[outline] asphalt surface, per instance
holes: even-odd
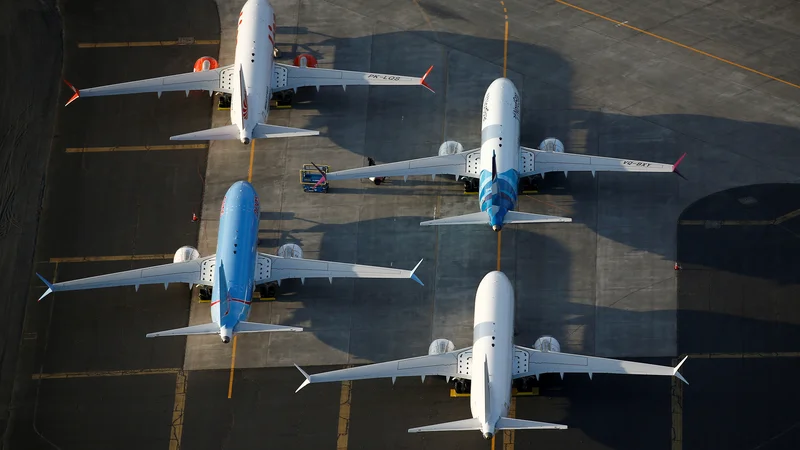
[[[447,337],[460,346],[470,343],[474,291],[482,275],[496,267],[497,235],[482,228],[418,228],[418,221],[477,210],[477,200],[447,178],[395,180],[379,187],[358,180],[336,183],[325,196],[304,194],[297,181],[299,165],[313,160],[342,168],[364,165],[367,154],[382,162],[433,155],[442,141],[456,138],[467,148],[478,146],[480,101],[488,84],[503,72],[503,16],[509,17],[508,74],[523,95],[523,145],[534,147],[545,137],[558,136],[572,152],[670,162],[689,151],[681,170],[688,179],[651,174],[572,174],[521,200],[519,210],[574,217],[574,224],[505,228],[500,265],[517,286],[516,343],[529,346],[541,333],[557,336],[564,350],[616,357],[661,357],[653,362],[669,364],[678,353],[694,353],[682,371],[692,384],[680,390],[666,379],[573,376],[539,396],[517,398],[517,417],[568,424],[569,431],[517,432],[505,448],[796,448],[793,377],[797,358],[753,358],[741,352],[787,352],[796,347],[792,235],[721,226],[714,241],[704,226],[676,226],[680,220],[725,220],[739,210],[730,197],[694,211],[703,197],[735,186],[796,180],[800,90],[549,0],[501,3],[310,1],[275,1],[279,44],[287,61],[299,52],[312,52],[325,67],[412,75],[436,66],[429,79],[436,96],[420,88],[325,90],[301,93],[291,110],[271,111],[269,123],[321,130],[321,137],[257,141],[252,180],[262,197],[261,251],[272,252],[285,242],[299,242],[309,258],[409,267],[422,257],[424,289],[404,280],[285,283],[276,302],[256,304],[249,320],[302,325],[307,331],[286,336],[254,335],[240,338],[230,400],[228,394],[231,347],[208,342],[178,338],[145,340],[144,333],[208,320],[205,305],[190,301],[186,287],[123,289],[58,295],[36,305],[41,286],[31,288],[19,369],[13,433],[5,435],[9,448],[149,448],[334,447],[346,440],[348,448],[489,447],[477,433],[406,434],[407,428],[469,417],[468,400],[450,398],[442,380],[356,381],[348,409],[341,405],[342,384],[315,385],[293,394],[303,377],[288,365],[298,361],[312,373],[341,366],[424,354],[432,338]],[[250,149],[235,142],[216,142],[206,151],[65,154],[65,147],[166,144],[169,135],[208,128],[209,97],[166,94],[80,100],[60,112],[52,153],[36,258],[38,271],[61,280],[161,262],[42,263],[52,257],[169,253],[196,240],[203,255],[215,251],[216,215],[224,190],[247,174]],[[197,57],[215,53],[216,47],[76,49],[78,42],[175,39],[182,36],[221,40],[219,61],[229,63],[240,2],[219,1],[220,22],[213,6],[69,3],[61,9],[65,17],[65,76],[79,87],[187,71]],[[621,0],[580,6],[797,84],[793,3],[777,1],[769,7],[726,2],[659,4]],[[778,187],[755,196],[771,220],[795,210],[791,190]],[[213,126],[228,124],[228,112],[213,112]],[[200,233],[188,218],[202,207]],[[710,352],[730,352],[731,358],[702,358]],[[82,378],[52,378],[64,372],[81,372]],[[786,219],[774,228],[793,229]],[[770,309],[754,300],[770,298]],[[676,275],[674,260],[685,265]]]
[[[33,260],[40,202],[43,191],[43,178],[50,148],[62,60],[61,24],[53,0],[39,1],[27,0],[23,1],[4,1],[0,6],[0,50],[6,67],[0,87],[0,177],[0,284],[3,294],[0,304],[0,430],[6,431],[8,422],[8,409],[13,387],[26,299]]]
[[[795,382],[800,362],[800,308],[797,303],[800,290],[797,260],[800,249],[799,189],[797,184],[765,184],[735,188],[720,192],[696,202],[682,214],[678,232],[678,253],[682,268],[678,278],[679,294],[678,331],[680,353],[717,356],[712,358],[690,358],[684,373],[692,384],[684,389],[683,434],[685,448],[774,449],[797,448],[800,443],[800,416],[795,405],[800,391]]]
[[[197,241],[198,225],[191,222],[191,212],[200,210],[207,155],[206,149],[147,151],[71,153],[66,148],[159,145],[169,145],[169,136],[209,127],[212,101],[207,95],[164,94],[159,101],[155,94],[83,99],[63,108],[72,93],[64,86],[53,109],[57,117],[45,184],[34,269],[49,279],[66,280],[167,262],[164,258],[135,261],[52,263],[51,258],[168,254]],[[37,304],[36,300],[43,291],[41,281],[34,281],[29,294],[13,410],[13,430],[5,435],[7,448],[153,448],[169,446],[176,386],[176,373],[135,376],[102,376],[124,371],[132,375],[146,369],[173,369],[182,367],[185,339],[146,340],[145,333],[187,325],[190,295],[185,286],[174,285],[169,288],[112,289],[53,295]],[[64,25],[64,76],[79,88],[189,71],[197,58],[218,53],[218,46],[110,48],[79,48],[84,43],[173,40],[189,35],[198,39],[219,39],[216,6],[211,2],[188,5],[177,2],[98,3],[89,1],[68,1],[59,5]],[[32,380],[32,374],[74,373],[92,377]]]

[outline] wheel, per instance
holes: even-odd
[[[273,57],[276,58],[280,58],[282,53],[281,52],[276,46],[274,49],[273,47]]]
[[[207,301],[211,300],[212,294],[212,288],[208,287],[200,287],[198,292],[200,300]]]

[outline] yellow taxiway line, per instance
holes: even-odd
[[[166,254],[153,254],[131,255],[105,256],[92,256],[72,257],[50,258],[48,262],[53,263],[72,263],[95,262],[124,261],[158,260],[166,260],[174,258],[174,254],[170,253]]]
[[[151,151],[189,150],[195,149],[199,149],[203,150],[208,148],[208,144],[184,144],[180,145],[148,145],[126,146],[91,147],[72,147],[66,148],[66,153],[90,153],[113,152]]]
[[[58,379],[83,378],[118,377],[125,376],[148,375],[153,375],[176,374],[180,372],[180,369],[174,368],[164,368],[160,369],[119,370],[100,371],[72,372],[33,374],[31,379],[35,380]]]
[[[348,446],[349,429],[352,394],[352,381],[342,381],[340,397],[340,403],[338,427],[337,450],[346,450]]]
[[[227,398],[229,399],[232,398],[232,391],[234,376],[236,349],[238,335],[234,335],[233,340],[232,347],[232,351],[230,371],[229,381],[228,394]]]
[[[625,27],[660,40],[677,46],[697,53],[741,69],[787,85],[796,88],[800,89],[800,85],[792,83],[787,81],[751,68],[731,61],[698,49],[641,29],[630,25],[626,22],[619,21],[588,10],[561,0],[555,0],[556,2],[574,9],[613,23],[618,26]]]
[[[188,372],[178,371],[176,379],[176,386],[174,396],[174,400],[169,450],[180,450],[181,446],[182,432],[184,418],[187,384]]]
[[[178,40],[158,41],[146,41],[124,42],[110,42],[88,43],[78,43],[78,48],[86,49],[93,48],[114,48],[137,47],[159,47],[180,46],[203,45],[216,45],[220,44],[220,40],[197,40],[193,38],[183,38]]]

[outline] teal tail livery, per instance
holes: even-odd
[[[444,174],[453,175],[470,186],[477,180],[478,184],[480,212],[425,221],[420,225],[489,225],[494,231],[500,231],[505,224],[542,223],[570,223],[572,218],[528,213],[516,211],[520,178],[543,176],[551,172],[562,172],[566,174],[577,171],[595,172],[626,172],[675,173],[683,177],[677,170],[685,155],[681,156],[675,164],[669,164],[568,153],[564,152],[564,145],[556,138],[548,138],[541,142],[539,150],[520,146],[520,129],[521,107],[520,95],[512,82],[506,78],[498,78],[491,83],[484,96],[481,123],[481,147],[465,151],[459,142],[446,141],[440,148],[438,156],[429,157],[332,172],[326,174],[327,181],[361,178],[390,177],[401,177]]]
[[[202,258],[193,247],[183,247],[176,252],[173,263],[63,282],[51,283],[37,273],[47,288],[39,300],[54,292],[69,291],[133,285],[137,291],[140,285],[163,284],[166,289],[170,283],[186,283],[211,287],[211,323],[191,326],[147,334],[147,337],[218,334],[224,343],[229,343],[234,334],[285,331],[303,331],[301,327],[248,322],[253,293],[256,286],[288,279],[324,278],[332,282],[333,278],[411,279],[422,285],[416,273],[422,261],[410,270],[345,263],[304,259],[300,247],[295,244],[286,244],[278,250],[278,256],[257,252],[260,211],[259,197],[250,182],[238,181],[229,188],[222,201],[216,254]]]

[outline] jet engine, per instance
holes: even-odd
[[[548,335],[544,335],[537,339],[533,345],[534,349],[544,352],[559,352],[561,351],[559,342],[553,337]]]
[[[439,156],[443,156],[455,154],[464,152],[463,146],[459,142],[453,141],[445,141],[440,147],[438,153]]]
[[[295,57],[294,62],[293,60],[293,65],[297,67],[307,67],[316,68],[318,63],[315,57],[308,53],[304,53]]]
[[[277,255],[283,258],[289,258],[302,259],[303,255],[302,250],[298,244],[285,244],[280,247],[277,252]]]
[[[540,143],[539,149],[543,151],[560,153],[564,153],[564,147],[563,143],[559,140],[555,138],[547,138]]]
[[[196,61],[193,68],[193,72],[198,72],[212,70],[217,69],[219,66],[217,60],[211,57],[207,56],[203,56]]]
[[[435,340],[430,344],[429,348],[428,355],[435,355],[442,354],[454,351],[455,349],[454,343],[452,341],[445,339],[441,338]]]
[[[197,249],[191,246],[183,246],[177,250],[175,254],[173,259],[173,263],[185,262],[197,259],[201,256],[200,255]]]

